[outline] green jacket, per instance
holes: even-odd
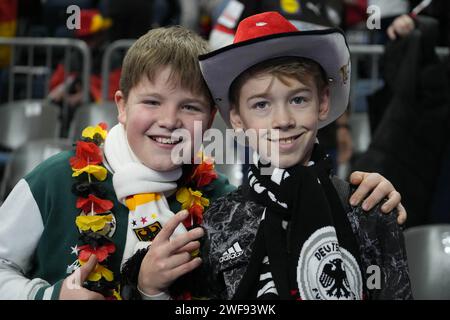
[[[74,180],[69,162],[69,158],[75,154],[71,151],[61,153],[52,157],[41,164],[17,184],[0,209],[0,219],[2,223],[0,227],[0,298],[21,299],[58,299],[62,282],[77,266],[77,248],[78,238],[80,234],[75,224],[75,218],[81,211],[75,207],[77,197],[71,191]],[[102,184],[106,190],[107,194],[106,198],[113,201],[114,205],[112,212],[116,220],[116,229],[111,238],[116,246],[116,251],[111,257],[108,264],[116,279],[120,276],[119,270],[125,244],[128,220],[128,208],[117,201],[112,182],[112,175],[109,171],[107,178]],[[213,202],[219,197],[230,192],[235,189],[224,176],[219,174],[219,178],[212,182],[213,189],[205,195]],[[168,199],[171,210],[176,213],[181,209],[181,205],[172,194]]]

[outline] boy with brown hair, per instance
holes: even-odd
[[[194,181],[193,166],[176,164],[172,161],[171,152],[175,146],[188,142],[173,138],[172,134],[175,129],[186,129],[193,135],[195,121],[201,122],[203,131],[212,123],[215,107],[200,72],[197,56],[208,52],[207,42],[186,28],[173,27],[152,30],[137,40],[128,51],[124,60],[120,89],[115,95],[119,123],[107,133],[104,126],[90,127],[84,131],[82,140],[76,143],[76,152],[63,152],[45,161],[19,182],[0,208],[0,298],[7,299],[119,299],[120,268],[139,248],[146,248],[165,224],[176,226],[176,238],[169,242],[169,236],[162,233],[159,242],[165,244],[164,253],[176,260],[168,269],[174,279],[200,265],[200,258],[192,258],[189,253],[198,249],[198,242],[192,241],[204,235],[201,228],[186,229],[181,222],[191,220],[186,210],[181,211],[181,204],[175,197],[176,192]],[[201,197],[212,201],[234,189],[221,174],[209,184]],[[143,263],[138,270],[142,291],[147,292],[148,263]],[[126,286],[121,285],[122,294],[127,296]]]
[[[350,86],[350,57],[344,34],[338,29],[299,31],[277,12],[267,12],[244,19],[240,24],[233,44],[200,57],[202,73],[225,121],[236,130],[256,132],[257,139],[249,141],[254,151],[254,161],[248,173],[248,184],[213,203],[204,216],[206,239],[202,251],[204,274],[209,276],[206,295],[213,298],[240,299],[295,299],[299,300],[332,299],[411,299],[411,292],[406,257],[401,230],[396,222],[397,214],[383,215],[379,205],[366,214],[359,205],[353,207],[348,204],[351,191],[350,185],[330,175],[330,159],[321,149],[316,137],[317,131],[339,117],[347,108]]]

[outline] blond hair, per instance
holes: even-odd
[[[179,85],[184,89],[188,90],[193,93],[201,95],[206,98],[209,103],[213,106],[213,101],[206,84],[201,74],[198,59],[199,55],[207,53],[209,50],[207,42],[195,33],[185,28],[178,26],[173,27],[161,28],[152,29],[142,36],[130,47],[123,61],[122,70],[120,81],[120,89],[123,93],[126,101],[127,100],[130,90],[139,83],[144,75],[152,82],[162,67],[171,67],[171,72],[169,79],[172,85]]]
[[[243,72],[235,79],[230,87],[229,95],[229,99],[233,107],[238,106],[241,88],[249,79],[263,74],[268,74],[277,78],[281,81],[286,84],[285,78],[291,78],[303,83],[316,86],[320,98],[323,91],[328,85],[326,74],[323,68],[316,62],[310,59],[299,57],[280,57],[261,62],[251,67]]]

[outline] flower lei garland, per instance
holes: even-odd
[[[103,161],[102,147],[107,135],[107,125],[103,122],[94,127],[88,127],[83,130],[81,140],[76,142],[75,156],[70,158],[70,164],[73,172],[72,176],[76,178],[76,182],[72,185],[72,192],[77,196],[76,207],[81,210],[75,221],[76,225],[81,232],[78,259],[80,265],[85,264],[93,253],[98,261],[94,270],[90,273],[84,286],[89,290],[99,292],[108,299],[121,300],[119,283],[114,280],[114,274],[108,267],[108,259],[117,249],[108,234],[113,226],[113,216],[111,212],[113,202],[104,198],[106,194],[100,183],[107,178],[107,169],[102,165]],[[189,217],[182,223],[189,229],[201,224],[203,220],[203,214],[205,207],[209,206],[209,199],[202,197],[204,193],[210,191],[213,187],[209,184],[219,177],[215,171],[213,159],[198,153],[202,160],[200,164],[196,166],[183,187],[176,192],[176,200],[181,203],[182,209],[188,209]]]
[[[176,200],[181,203],[181,208],[189,211],[189,216],[183,223],[187,229],[192,228],[201,224],[203,220],[203,214],[205,207],[208,207],[210,203],[209,199],[203,197],[203,193],[210,191],[213,187],[210,185],[218,176],[214,168],[214,159],[205,156],[201,151],[198,156],[202,159],[201,163],[195,167],[185,186],[181,187],[176,193]]]
[[[176,200],[181,203],[181,209],[188,209],[189,215],[183,222],[183,223],[188,230],[193,228],[202,224],[203,220],[203,215],[205,208],[209,206],[210,202],[208,198],[203,197],[204,193],[210,191],[214,188],[211,184],[218,176],[214,168],[214,160],[200,152],[197,156],[201,159],[201,163],[195,166],[184,185],[176,193]],[[189,289],[192,284],[192,279],[183,277],[178,279],[170,288],[170,293],[173,299],[178,300],[188,300],[199,299],[199,297],[194,297]],[[192,256],[196,256],[200,253],[198,249],[191,253]]]
[[[82,265],[86,263],[92,254],[96,256],[98,261],[94,270],[90,273],[84,286],[91,291],[95,291],[103,295],[108,299],[121,299],[117,282],[114,281],[114,274],[108,267],[108,259],[116,250],[115,245],[108,236],[112,228],[114,228],[113,215],[110,211],[113,207],[113,202],[104,198],[106,194],[100,183],[107,178],[107,170],[103,165],[103,155],[101,149],[107,134],[107,124],[101,123],[94,127],[88,127],[83,130],[81,140],[76,142],[75,156],[70,158],[70,164],[73,172],[72,176],[76,178],[76,182],[72,185],[72,192],[77,196],[76,207],[82,211],[76,218],[75,222],[81,234],[79,239],[81,243],[79,247],[78,262]]]

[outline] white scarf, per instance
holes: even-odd
[[[107,162],[113,172],[113,184],[118,200],[129,208],[128,224],[125,248],[121,265],[137,251],[137,250],[148,247],[155,234],[159,231],[174,214],[170,209],[166,199],[165,194],[173,193],[177,187],[176,181],[181,177],[182,172],[181,168],[177,168],[171,171],[163,172],[156,171],[149,168],[140,162],[129,146],[123,125],[119,123],[110,130],[106,139],[104,147],[104,151]],[[175,230],[174,235],[186,232],[185,228],[181,223]]]

